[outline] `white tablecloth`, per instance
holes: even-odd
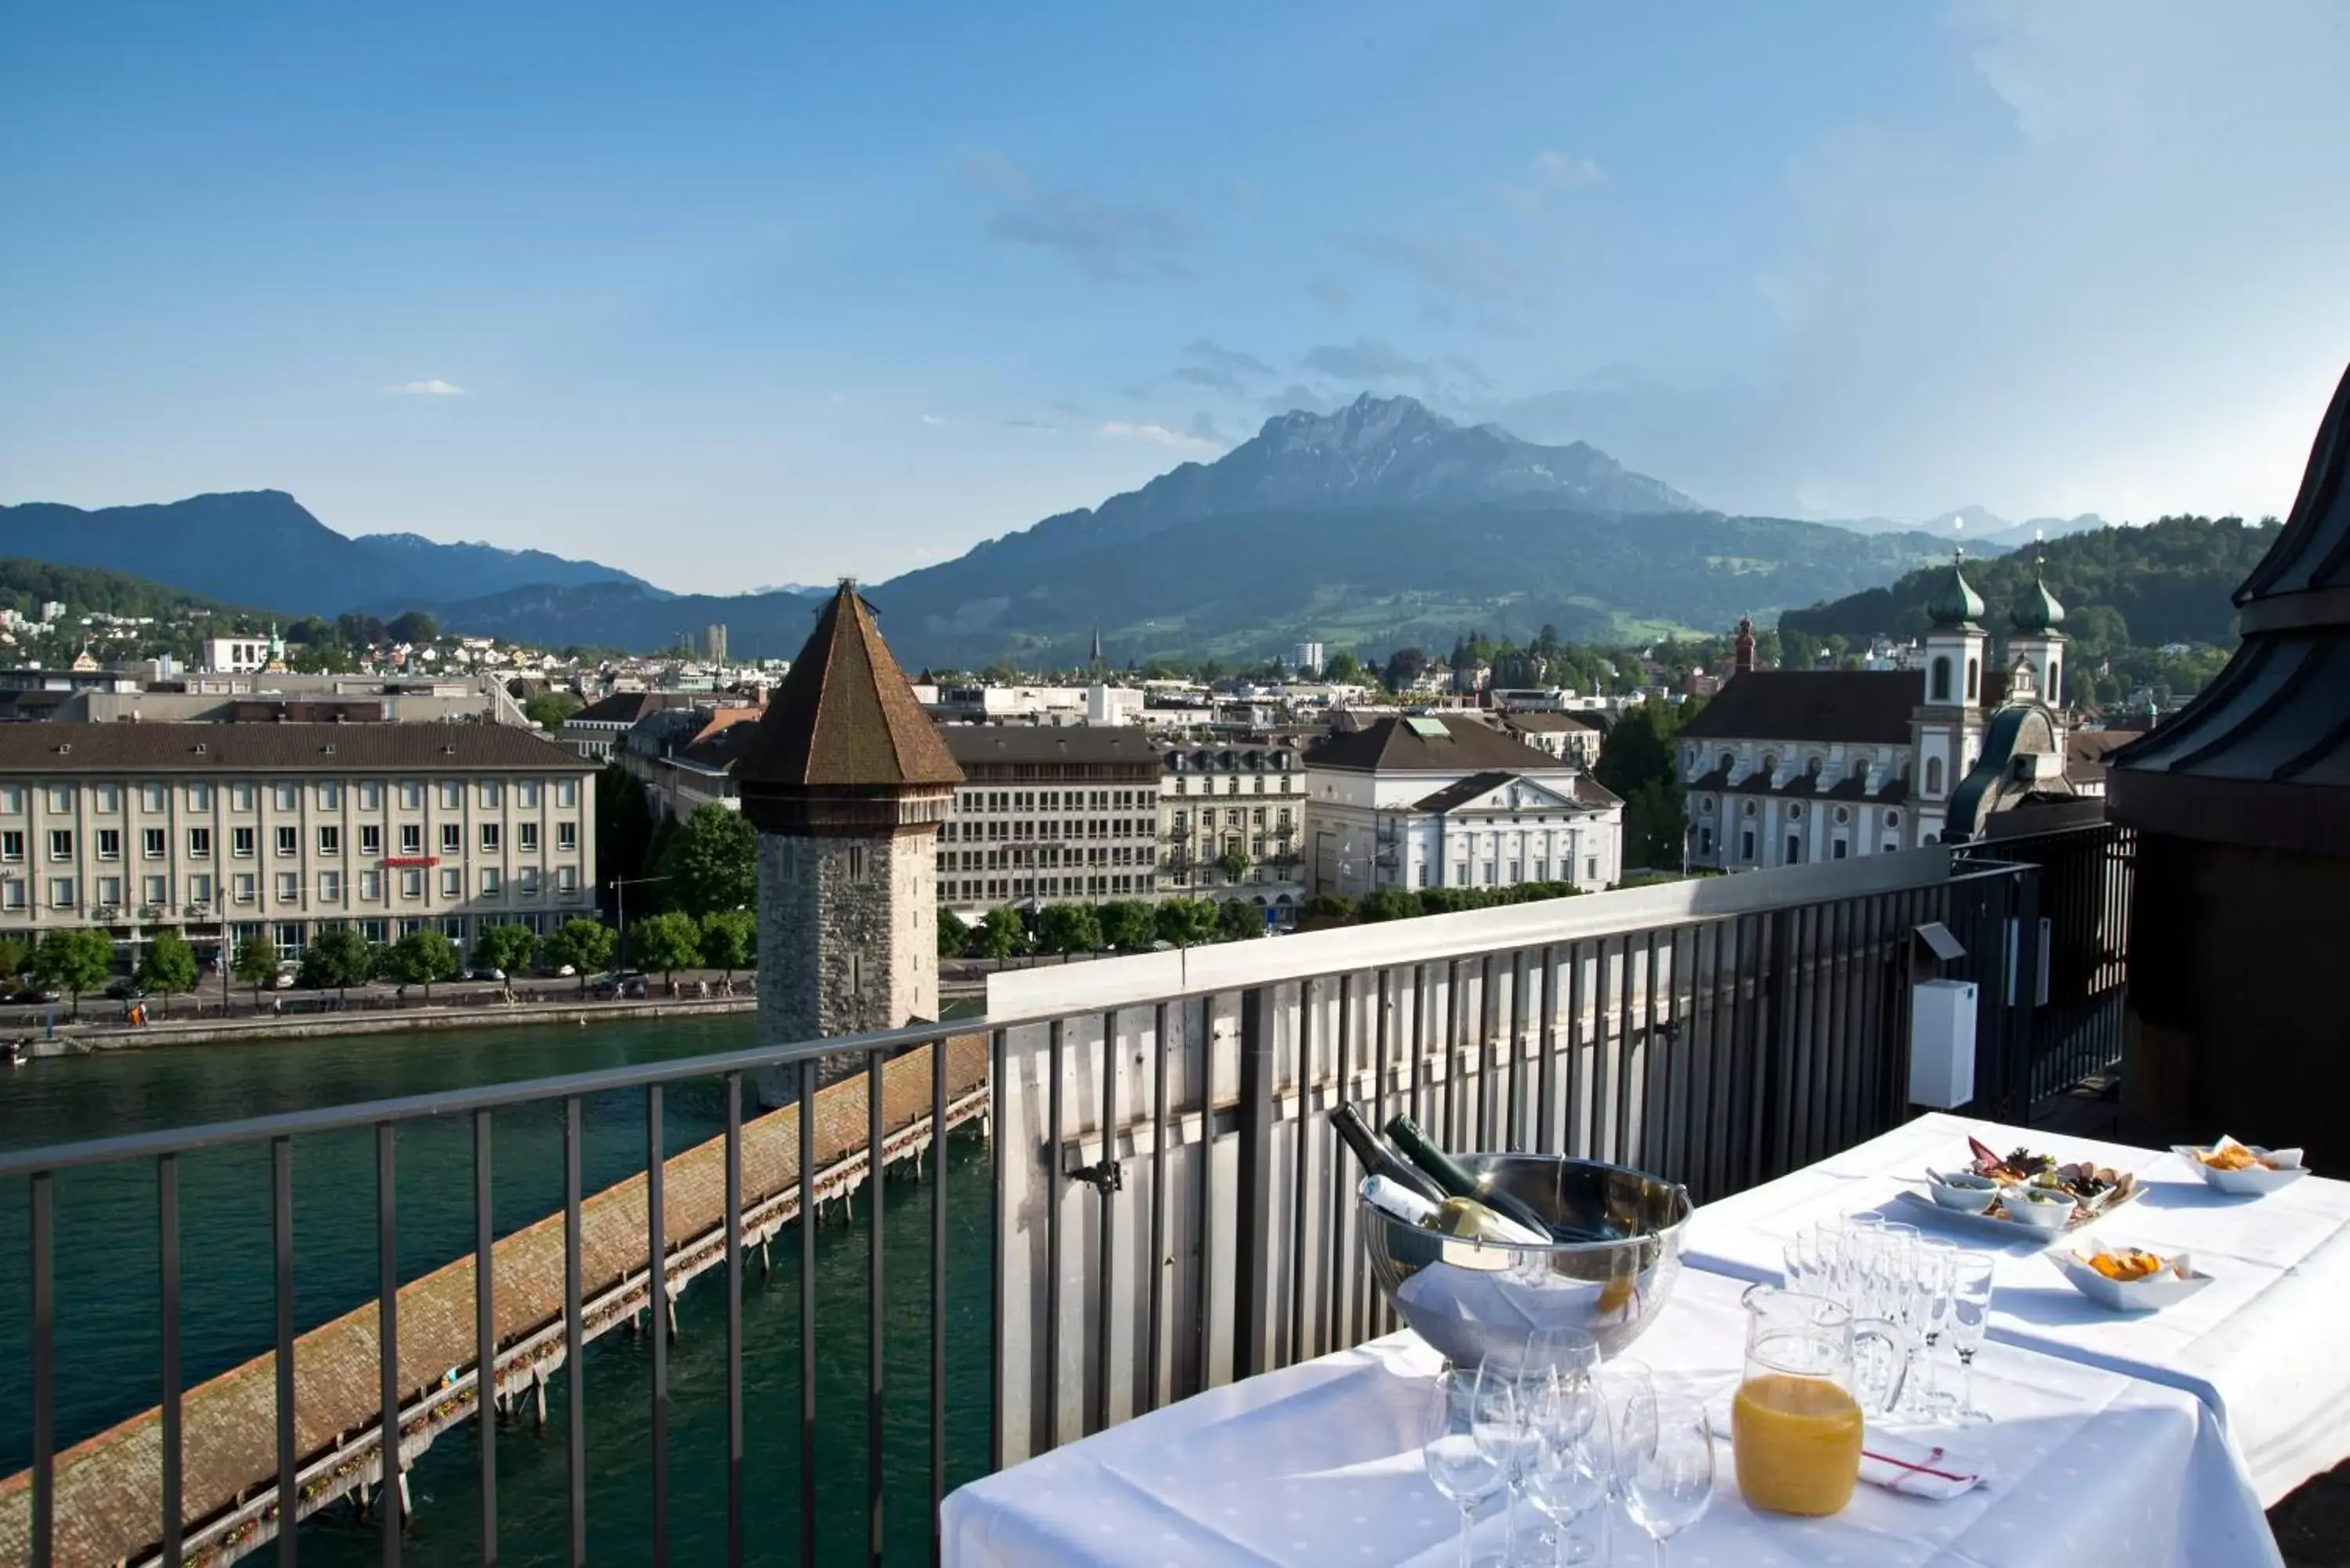
[[[1684,1263],[1754,1281],[1779,1279],[1784,1242],[1808,1224],[1869,1209],[1998,1257],[1992,1338],[2191,1391],[2219,1411],[2264,1505],[2272,1505],[2303,1481],[2350,1458],[2350,1338],[2341,1327],[2350,1297],[2350,1183],[2311,1176],[2262,1198],[2234,1198],[2215,1192],[2180,1156],[1930,1114],[1800,1171],[1700,1209],[1685,1233]],[[2003,1155],[2018,1147],[2136,1172],[2146,1191],[2076,1236],[2172,1253],[2185,1250],[2215,1282],[2189,1300],[2155,1313],[2116,1314],[2086,1301],[2041,1254],[2051,1243],[2002,1239],[1897,1198],[1904,1189],[1925,1195],[1924,1170],[1963,1168],[1970,1133]]]
[[[944,1561],[951,1568],[1042,1568],[1082,1564],[1181,1568],[1208,1564],[1447,1568],[1453,1563],[1459,1515],[1423,1477],[1419,1431],[1436,1357],[1415,1338],[1401,1334],[1199,1396],[960,1489],[944,1503]],[[2240,1463],[2207,1407],[2184,1392],[1996,1345],[1978,1357],[1978,1398],[2000,1421],[1964,1440],[1988,1446],[2002,1479],[1953,1501],[1936,1503],[1862,1487],[1841,1515],[1806,1521],[1753,1513],[1739,1499],[1728,1443],[1718,1444],[1716,1496],[1704,1520],[1673,1542],[1674,1568],[2259,1568],[2282,1563]],[[1686,1271],[1665,1313],[1629,1353],[1700,1398],[1728,1388],[1738,1376],[1745,1321],[1735,1280]],[[1611,1563],[1647,1568],[1648,1542],[1618,1514],[1612,1521]],[[1481,1549],[1501,1543],[1499,1514],[1480,1525]]]

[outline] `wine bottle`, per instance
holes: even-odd
[[[1436,1228],[1440,1205],[1416,1190],[1406,1187],[1386,1176],[1374,1174],[1363,1179],[1361,1189],[1363,1199],[1374,1208],[1400,1222],[1421,1228]]]
[[[1447,1195],[1433,1178],[1412,1164],[1370,1126],[1353,1103],[1341,1103],[1327,1113],[1328,1124],[1351,1148],[1367,1176],[1381,1177],[1433,1205]]]
[[[1524,1227],[1472,1199],[1448,1197],[1432,1210],[1425,1227],[1452,1236],[1509,1245],[1538,1244],[1547,1239],[1527,1231]]]
[[[1547,1242],[1553,1239],[1550,1228],[1531,1207],[1471,1175],[1454,1159],[1432,1143],[1409,1116],[1399,1115],[1387,1125],[1386,1132],[1410,1162],[1434,1180],[1446,1196],[1473,1200],[1525,1231],[1524,1242]]]

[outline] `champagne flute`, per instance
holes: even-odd
[[[1650,1393],[1635,1397],[1628,1409],[1616,1464],[1629,1517],[1653,1540],[1657,1568],[1666,1568],[1668,1540],[1695,1524],[1710,1504],[1714,1483],[1715,1459],[1710,1421],[1701,1403]]]
[[[1603,1418],[1601,1391],[1586,1378],[1572,1382],[1554,1381],[1537,1396],[1532,1423],[1541,1441],[1526,1491],[1536,1511],[1554,1526],[1547,1537],[1553,1547],[1548,1560],[1555,1566],[1595,1560],[1599,1555],[1595,1544],[1573,1536],[1575,1522],[1607,1500],[1614,1464],[1607,1421]]]
[[[1471,1568],[1473,1525],[1480,1506],[1508,1484],[1506,1454],[1490,1440],[1494,1426],[1516,1426],[1514,1390],[1505,1379],[1484,1380],[1478,1370],[1448,1366],[1439,1372],[1430,1397],[1424,1426],[1423,1463],[1430,1483],[1461,1510],[1461,1524],[1459,1561],[1461,1568]]]
[[[1921,1240],[1916,1250],[1918,1272],[1918,1329],[1923,1346],[1924,1383],[1917,1400],[1930,1420],[1947,1419],[1950,1413],[1950,1398],[1940,1390],[1936,1354],[1950,1324],[1956,1260],[1960,1251],[1955,1243],[1938,1239]]]
[[[1973,1359],[1986,1339],[1992,1301],[1995,1260],[1991,1254],[1976,1251],[1960,1251],[1952,1261],[1950,1331],[1961,1367],[1961,1386],[1955,1418],[1962,1424],[1977,1425],[1991,1422],[1991,1417],[1975,1405],[1972,1391]]]

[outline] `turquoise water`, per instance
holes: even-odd
[[[44,1061],[0,1076],[0,1147],[14,1147],[747,1047],[753,1021],[737,1017],[203,1046]],[[63,1447],[149,1407],[157,1400],[157,1278],[152,1168],[60,1172],[56,1180],[57,1431]],[[272,1333],[268,1152],[258,1148],[203,1152],[182,1159],[182,1358],[189,1386],[269,1348]],[[885,1189],[885,1501],[890,1562],[928,1561],[930,1207],[941,1188],[929,1170],[892,1178]],[[817,1234],[820,1561],[862,1560],[865,1538],[868,1204],[860,1193],[854,1225],[833,1220]],[[798,1561],[799,1339],[796,1240],[788,1233],[775,1247],[772,1276],[747,1262],[743,1312],[747,1518],[752,1562]],[[681,1563],[723,1560],[725,1281],[705,1273],[683,1295],[670,1364],[671,1550]],[[370,1300],[376,1275],[373,1133],[364,1130],[298,1139],[294,1149],[297,1321],[304,1329]],[[984,1469],[989,1417],[988,1155],[975,1132],[954,1138],[946,1158],[949,1486]],[[588,1347],[585,1366],[590,1554],[599,1563],[650,1561],[649,1341],[617,1333]],[[399,1264],[408,1279],[472,1251],[471,1125],[461,1119],[405,1127],[398,1137]],[[543,1431],[522,1420],[498,1434],[500,1562],[519,1564],[567,1562],[567,1408],[558,1380]],[[30,1452],[26,1197],[21,1180],[0,1188],[0,1475],[22,1469]],[[443,1436],[413,1469],[410,1562],[478,1561],[478,1452],[470,1428]],[[561,1108],[552,1105],[499,1112],[494,1130],[494,1210],[501,1233],[561,1207]],[[588,1192],[641,1168],[645,1129],[641,1091],[587,1101],[582,1178]],[[672,1153],[723,1130],[723,1093],[717,1080],[669,1086],[663,1133]],[[376,1528],[338,1510],[303,1525],[302,1561],[328,1565],[377,1561]]]

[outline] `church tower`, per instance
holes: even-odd
[[[2064,636],[2057,629],[2064,621],[2065,610],[2047,587],[2042,576],[2043,560],[2035,557],[2035,580],[2012,614],[2011,634],[2007,639],[2007,662],[2010,672],[2008,701],[2035,700],[2060,715],[2064,712]]]
[[[1920,843],[1939,839],[1951,794],[1980,754],[1983,722],[1982,698],[1988,639],[1982,621],[1986,604],[1964,576],[1962,550],[1926,607],[1932,626],[1924,641],[1924,700],[1912,714],[1912,769],[1908,788]]]
[[[891,1028],[939,1015],[934,841],[962,774],[891,654],[853,582],[844,580],[773,697],[736,774],[742,810],[756,831],[759,1041],[769,1045]],[[798,1075],[788,1069],[762,1076],[761,1096],[773,1105],[796,1098]]]

